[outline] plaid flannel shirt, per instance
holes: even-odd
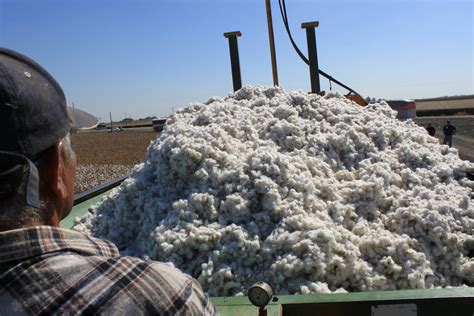
[[[98,314],[131,315],[151,314],[156,315],[201,314],[216,314],[215,309],[196,281],[167,264],[142,260],[134,257],[120,256],[116,247],[110,242],[93,238],[78,232],[46,226],[34,227],[0,232],[0,315],[9,315],[36,314],[40,315],[59,314]]]

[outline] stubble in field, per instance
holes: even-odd
[[[147,148],[151,141],[157,138],[157,133],[152,131],[126,131],[114,133],[100,132],[93,131],[91,132],[80,132],[73,135],[73,142],[78,161],[78,166],[76,180],[76,192],[81,192],[103,183],[110,181],[127,173],[132,169],[134,165],[144,160]]]

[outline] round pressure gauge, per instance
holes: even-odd
[[[272,300],[273,292],[272,288],[266,283],[264,282],[258,282],[256,283],[250,287],[248,294],[249,299],[253,305],[254,305],[261,308],[265,306]]]

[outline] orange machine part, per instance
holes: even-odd
[[[345,97],[361,106],[366,106],[367,104],[365,100],[360,96],[355,94],[351,94],[349,95],[345,95]]]

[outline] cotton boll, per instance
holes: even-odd
[[[326,294],[331,293],[331,292],[328,287],[327,283],[322,283],[318,282],[314,283],[310,283],[309,286],[308,286],[311,293],[315,293]]]
[[[145,162],[137,167],[130,178],[106,197],[83,218],[76,221],[75,229],[112,240],[123,254],[173,263],[177,268],[196,277],[205,291],[212,296],[241,295],[256,281],[265,281],[271,284],[277,294],[321,293],[457,286],[474,282],[474,262],[463,248],[465,241],[473,238],[474,226],[473,183],[463,176],[469,162],[460,160],[456,150],[440,145],[421,128],[410,121],[402,122],[395,119],[396,113],[384,102],[361,108],[338,94],[328,93],[325,97],[300,91],[285,93],[281,88],[247,87],[221,98],[212,97],[205,104],[194,103],[174,113],[167,122],[166,130],[149,147]]]

